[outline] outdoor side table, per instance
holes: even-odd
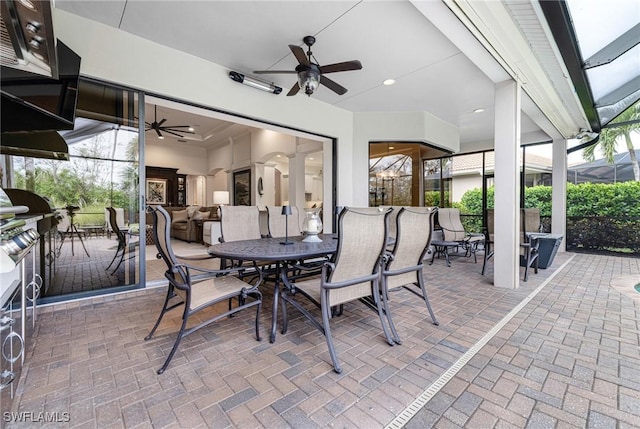
[[[436,256],[440,257],[440,255],[444,255],[446,262],[447,266],[451,266],[449,255],[449,248],[456,248],[462,245],[458,242],[439,240],[432,240],[431,244],[434,248],[434,249],[430,263],[432,265]]]

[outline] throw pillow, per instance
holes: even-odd
[[[200,206],[196,205],[192,206],[188,206],[186,210],[187,210],[188,218],[192,218],[197,211],[199,210]]]
[[[193,219],[196,220],[205,219],[209,218],[210,214],[210,211],[202,212],[204,211],[198,211],[194,214]]]
[[[184,222],[188,221],[188,211],[186,210],[182,210],[178,211],[173,211],[172,214],[172,222]]]

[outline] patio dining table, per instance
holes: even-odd
[[[208,247],[208,253],[212,256],[227,259],[245,261],[262,261],[273,262],[276,266],[276,276],[272,309],[272,316],[270,338],[271,343],[275,342],[277,325],[277,315],[279,295],[279,289],[278,285],[281,266],[285,262],[303,260],[331,255],[336,252],[338,240],[331,234],[320,234],[319,238],[323,241],[317,242],[303,242],[304,236],[289,237],[288,239],[292,244],[281,244],[285,241],[284,237],[274,238],[269,237],[265,238],[218,243]]]

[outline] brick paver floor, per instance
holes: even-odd
[[[403,345],[391,347],[385,341],[376,315],[359,303],[346,305],[344,315],[332,321],[335,343],[344,371],[339,375],[333,372],[324,337],[291,309],[289,332],[270,344],[267,339],[271,297],[267,286],[262,320],[263,342],[255,341],[250,311],[218,322],[185,338],[165,374],[156,374],[173,343],[180,319],[178,311],[166,318],[152,341],[143,341],[161,308],[165,290],[159,288],[41,308],[14,404],[14,412],[68,416],[69,421],[54,423],[48,427],[115,428],[232,428],[374,428],[386,426],[498,322],[573,256],[570,262],[409,422],[408,427],[499,427],[630,426],[639,419],[640,363],[638,347],[640,303],[607,286],[613,276],[640,273],[640,259],[559,254],[551,268],[532,275],[516,290],[495,289],[470,258],[453,258],[451,268],[437,260],[425,269],[425,279],[440,326],[434,326],[423,303],[407,290],[392,293],[392,311]],[[24,423],[7,423],[10,428],[26,427]]]
[[[530,302],[438,393],[430,400],[405,427],[410,428],[441,427],[496,428],[518,427],[535,428],[640,428],[640,303],[630,285],[625,293],[610,287],[611,281],[622,276],[640,283],[640,260],[589,255],[576,255],[569,265],[563,270]]]

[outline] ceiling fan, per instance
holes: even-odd
[[[323,75],[329,73],[356,70],[362,69],[362,64],[357,60],[350,61],[320,66],[315,58],[311,52],[311,47],[316,41],[315,37],[306,35],[303,39],[304,44],[308,47],[307,54],[300,46],[294,45],[289,45],[290,49],[300,64],[293,70],[273,70],[253,71],[257,74],[277,74],[282,73],[298,75],[298,81],[287,94],[287,96],[292,96],[297,94],[301,88],[309,96],[322,84],[339,95],[345,94],[347,89]]]
[[[173,135],[180,138],[185,137],[177,133],[178,132],[185,134],[195,134],[192,127],[189,125],[175,125],[171,126],[167,125],[166,126],[162,125],[166,122],[166,118],[164,118],[158,122],[157,119],[157,105],[154,106],[154,121],[150,123],[145,121],[145,131],[154,130],[156,133],[159,139],[164,139],[163,132],[169,134]]]

